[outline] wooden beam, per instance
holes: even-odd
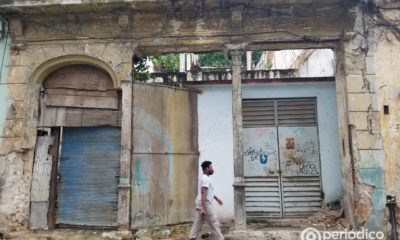
[[[105,97],[83,96],[60,95],[50,95],[46,94],[44,98],[44,103],[46,106],[65,107],[91,108],[106,109],[113,109],[118,110],[118,98]]]
[[[48,220],[49,198],[50,182],[52,167],[52,156],[48,152],[50,146],[54,144],[54,137],[50,136],[42,136],[37,138],[37,143],[34,162],[32,181],[31,190],[31,199],[30,222],[30,229],[48,229]]]

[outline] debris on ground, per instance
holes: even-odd
[[[329,203],[317,212],[315,213],[307,219],[308,223],[313,227],[322,230],[351,230],[352,226],[347,220],[343,218],[344,214],[344,210],[342,205],[340,201],[334,201],[336,202]]]

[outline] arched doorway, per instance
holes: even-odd
[[[42,225],[34,228],[43,228],[57,226],[74,226],[115,227],[117,223],[118,195],[118,187],[120,164],[121,129],[120,131],[121,111],[120,95],[113,85],[113,82],[108,73],[96,67],[81,64],[77,64],[62,68],[52,73],[44,80],[40,97],[39,132],[36,151],[32,184],[31,217],[31,224]],[[34,196],[41,191],[46,196],[46,187],[48,197]],[[47,215],[36,213],[46,209]],[[32,219],[40,217],[42,221]],[[43,187],[42,183],[46,183]]]

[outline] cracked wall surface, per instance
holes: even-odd
[[[234,10],[234,15],[230,8],[212,10],[208,12],[196,11],[189,15],[178,11],[152,12],[148,9],[142,12],[126,11],[111,11],[101,15],[78,13],[70,15],[24,15],[12,14],[11,27],[13,34],[12,47],[7,72],[0,85],[0,100],[7,99],[0,104],[0,183],[1,187],[0,206],[0,226],[7,229],[27,228],[29,212],[29,195],[38,116],[38,102],[40,83],[46,75],[57,68],[79,61],[101,67],[108,66],[108,70],[114,74],[114,84],[118,87],[121,81],[129,79],[132,67],[131,59],[133,52],[159,54],[165,52],[196,52],[216,50],[228,51],[229,45],[242,46],[248,50],[294,48],[332,48],[336,51],[337,65],[336,80],[339,126],[339,141],[341,146],[345,213],[357,227],[366,227],[380,230],[386,226],[385,197],[389,193],[400,197],[398,166],[399,149],[398,145],[400,126],[398,114],[400,85],[397,78],[400,61],[396,54],[400,49],[398,34],[389,27],[377,26],[366,6],[359,4],[353,8],[343,5],[324,8],[301,6],[291,8],[294,15],[289,17],[286,7],[269,14],[259,9]],[[387,10],[382,14],[396,25],[400,18],[396,11]],[[389,106],[389,115],[383,113],[383,105]]]
[[[2,93],[1,98],[6,98],[6,101],[2,101],[0,109],[5,109],[5,115],[0,115],[4,120],[0,134],[1,143],[0,148],[0,181],[1,185],[0,192],[0,231],[8,231],[28,228],[30,191],[37,125],[38,121],[39,95],[41,83],[47,75],[59,68],[76,63],[88,64],[99,67],[104,67],[112,74],[115,87],[119,89],[121,81],[130,80],[132,65],[131,59],[134,47],[130,42],[115,43],[93,43],[89,44],[80,42],[76,44],[69,44],[59,43],[47,45],[40,44],[26,45],[23,50],[13,50],[10,54],[10,60],[7,66],[5,81],[0,85]]]

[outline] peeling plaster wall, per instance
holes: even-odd
[[[385,154],[386,148],[383,144],[384,139],[387,138],[385,127],[381,123],[382,109],[378,101],[381,93],[380,85],[381,79],[384,75],[380,74],[381,70],[377,65],[378,61],[390,62],[394,60],[389,53],[379,53],[374,45],[377,41],[376,27],[372,22],[370,17],[363,12],[363,7],[359,6],[355,10],[357,17],[353,32],[348,39],[337,51],[340,55],[341,73],[338,81],[345,81],[344,89],[347,93],[345,97],[346,105],[345,113],[348,117],[348,128],[350,152],[350,162],[343,162],[343,171],[345,175],[345,181],[352,181],[354,185],[345,184],[345,191],[350,200],[349,205],[354,205],[354,219],[356,228],[364,227],[376,231],[385,231],[386,224],[385,207],[386,196],[385,181],[385,172],[386,158]],[[385,69],[389,72],[394,70]]]
[[[378,91],[378,108],[381,110],[379,114],[383,139],[383,144],[385,151],[376,156],[372,156],[374,164],[379,166],[384,173],[384,182],[386,189],[386,194],[396,196],[398,202],[400,198],[400,108],[400,83],[399,79],[400,71],[400,60],[399,56],[400,48],[400,38],[398,34],[394,33],[388,28],[376,27],[373,32],[373,36],[370,41],[370,48],[374,50],[373,63],[370,64],[375,68],[376,74],[376,88]],[[400,14],[398,10],[385,10],[383,16],[397,26],[400,24]],[[383,109],[385,105],[388,107],[389,113],[385,115]],[[397,224],[399,228],[400,223],[400,219],[397,217]],[[399,208],[397,208],[397,216],[400,214]],[[386,158],[386,162],[380,160]]]
[[[385,32],[378,44],[376,54],[377,78],[379,79],[378,86],[380,90],[379,99],[379,107],[382,109],[385,104],[389,107],[389,112],[386,116],[381,110],[382,135],[384,136],[384,145],[385,147],[387,160],[385,165],[379,161],[375,163],[386,168],[386,180],[388,193],[396,195],[399,200],[400,198],[400,177],[399,173],[400,167],[400,150],[399,146],[400,136],[400,88],[399,77],[400,71],[397,70],[400,65],[400,58],[397,56],[400,51],[400,43],[390,32]]]
[[[0,194],[0,231],[20,230],[28,228],[30,192],[33,162],[36,140],[36,134],[39,111],[39,95],[41,83],[47,75],[59,68],[71,64],[87,64],[102,67],[107,67],[114,77],[113,81],[116,88],[119,88],[122,81],[131,81],[132,57],[134,46],[129,42],[119,42],[115,41],[111,43],[85,43],[81,42],[75,43],[37,44],[26,45],[21,49],[11,51],[10,58],[5,76],[0,85],[0,100],[7,96],[7,101],[1,103],[0,107],[1,113],[0,118],[4,123],[0,137],[2,141],[0,147],[0,170],[2,187]]]

